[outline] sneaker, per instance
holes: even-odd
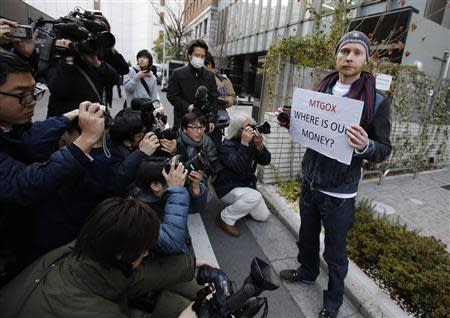
[[[220,214],[219,214],[216,221],[217,221],[217,225],[226,233],[231,236],[236,237],[240,236],[240,234],[239,229],[235,226],[226,224],[222,219]]]
[[[280,278],[287,281],[292,282],[302,282],[309,285],[314,285],[315,283],[315,281],[306,279],[300,275],[299,274],[297,271],[298,270],[282,270],[280,273]]]
[[[321,318],[337,318],[337,312],[329,312],[327,309],[323,308],[320,312],[318,317]]]

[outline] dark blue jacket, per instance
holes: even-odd
[[[184,187],[172,187],[167,189],[166,194],[161,198],[148,191],[143,191],[139,189],[135,189],[135,197],[145,202],[157,213],[161,220],[159,237],[156,246],[156,250],[165,254],[187,253],[188,249],[186,242],[187,224],[187,220],[190,202],[188,190]]]
[[[33,213],[30,217],[32,220],[32,226],[29,236],[29,243],[22,252],[27,263],[30,263],[42,255],[52,250],[68,243],[77,238],[79,232],[87,217],[94,207],[109,196],[108,188],[111,162],[110,158],[107,158],[102,148],[93,148],[89,154],[93,160],[87,169],[78,176],[69,180],[63,185],[50,194],[45,198],[33,209]]]
[[[49,141],[50,139],[57,140],[66,129],[69,122],[67,118],[57,117],[33,125],[22,134],[15,134],[15,131],[8,133],[0,132],[0,189],[0,247],[2,251],[8,250],[8,254],[15,255],[28,243],[25,238],[26,234],[30,231],[31,224],[32,207],[40,203],[45,198],[53,193],[68,181],[82,174],[89,165],[91,160],[77,147],[73,144],[53,152],[54,147]],[[43,161],[37,161],[39,157]]]
[[[111,153],[111,172],[109,184],[109,190],[111,194],[121,196],[129,192],[132,188],[131,186],[137,175],[141,162],[151,157],[138,149],[131,151],[124,146],[115,143],[111,143],[110,151]]]
[[[237,187],[248,187],[256,189],[256,183],[257,179],[255,175],[257,164],[264,165],[270,164],[271,158],[270,152],[264,146],[260,151],[252,143],[248,146],[241,144],[240,140],[232,139],[225,139],[219,149],[219,159],[223,167],[214,183],[214,187],[218,197],[221,198],[233,189]]]
[[[356,193],[361,175],[361,164],[363,159],[376,163],[384,161],[390,154],[392,149],[390,137],[389,102],[383,94],[377,91],[373,120],[370,121],[365,129],[369,137],[369,145],[366,151],[362,155],[355,152],[350,165],[346,165],[308,148],[304,155],[302,163],[302,171],[303,177],[310,185],[314,189],[337,193]]]

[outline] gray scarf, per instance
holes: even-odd
[[[180,132],[180,136],[183,142],[186,146],[186,153],[187,157],[186,160],[192,158],[197,155],[199,149],[202,149],[204,140],[204,136],[203,134],[201,141],[197,142],[193,140],[185,133],[181,130]]]

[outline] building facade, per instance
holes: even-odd
[[[225,67],[236,88],[238,94],[247,95],[259,99],[261,90],[262,76],[257,73],[257,68],[261,66],[267,51],[271,45],[281,38],[292,36],[305,36],[315,31],[314,21],[304,2],[295,0],[220,0],[218,5],[219,21],[217,42],[215,50],[219,56],[227,61]],[[405,24],[407,32],[403,32],[405,47],[401,50],[400,55],[395,62],[406,64],[419,64],[423,67],[423,71],[437,78],[443,74],[446,60],[450,49],[450,8],[445,0],[415,0],[397,1],[375,0],[349,0],[350,14],[353,19],[360,19],[355,29],[365,30],[366,20],[360,17],[370,16],[379,18],[392,10],[394,14],[393,25],[396,18]],[[332,24],[332,15],[335,5],[335,0],[308,0],[309,4],[322,14],[322,25]],[[411,32],[411,27],[413,23],[418,26],[417,32]],[[398,13],[409,9],[408,13],[401,16]]]
[[[190,35],[190,40],[197,39],[202,39],[206,42],[208,46],[212,48],[216,46],[218,31],[218,0],[186,0],[184,7],[184,24]]]

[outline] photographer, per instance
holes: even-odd
[[[187,56],[189,64],[174,70],[169,80],[167,98],[174,108],[174,127],[179,128],[180,126],[182,117],[187,113],[195,111],[195,103],[199,101],[196,97],[196,93],[199,87],[203,86],[207,88],[208,102],[210,108],[213,116],[210,120],[208,130],[210,134],[214,132],[214,123],[217,111],[217,100],[218,94],[216,82],[214,78],[214,74],[204,68],[204,61],[209,48],[203,40],[194,40],[189,45],[187,52]]]
[[[0,291],[0,311],[5,318],[20,317],[127,317],[129,310],[128,304],[139,298],[147,295],[149,291],[161,289],[170,291],[173,286],[193,280],[196,264],[202,265],[206,262],[198,261],[190,254],[152,257],[152,249],[158,237],[159,223],[157,216],[146,204],[134,199],[115,198],[106,199],[95,208],[84,225],[77,241],[46,254]],[[191,303],[187,300],[182,301],[169,292],[163,292],[157,301],[152,317],[176,317]]]
[[[199,152],[204,152],[211,168],[211,171],[205,171],[207,177],[214,174],[218,159],[216,147],[210,137],[205,134],[206,123],[203,116],[198,113],[188,113],[183,116],[181,123],[180,135],[177,141],[177,153],[182,155],[184,161],[187,161],[195,157]]]
[[[156,246],[159,251],[165,254],[187,253],[190,245],[190,240],[185,239],[187,232],[187,218],[188,212],[199,212],[206,204],[208,193],[208,189],[202,181],[203,175],[202,171],[193,171],[189,172],[182,164],[175,165],[176,159],[174,156],[170,161],[170,166],[166,168],[164,160],[152,160],[144,161],[140,166],[135,188],[132,192],[133,197],[147,203],[158,215],[161,221],[160,236]],[[185,187],[186,176],[189,181],[189,185]]]
[[[148,97],[152,101],[158,99],[157,84],[155,74],[151,71],[151,67],[153,63],[153,58],[149,51],[144,49],[138,52],[137,57],[137,67],[129,67],[129,73],[125,76],[124,81],[124,87],[127,94],[127,99],[126,103],[127,107],[130,107],[131,103],[134,98],[141,97]]]
[[[103,91],[106,86],[112,86],[116,84],[119,79],[119,75],[116,70],[104,61],[100,61],[97,55],[92,52],[85,52],[81,51],[79,56],[72,56],[64,57],[58,61],[51,61],[46,75],[47,83],[51,94],[49,100],[47,117],[58,115],[74,109],[82,101],[86,100],[93,101],[97,101],[104,104],[102,100]],[[66,39],[58,39],[54,45],[65,48],[72,48],[71,41]]]
[[[160,101],[156,100],[153,101],[148,98],[144,97],[134,98],[131,102],[131,110],[140,112],[143,123],[145,127],[146,131],[152,131],[156,128],[164,129],[168,127],[167,121],[167,117],[164,113],[164,109],[162,107],[158,107]],[[156,103],[157,107],[154,106]]]
[[[123,195],[129,191],[130,187],[136,176],[139,167],[142,161],[150,158],[160,146],[159,140],[155,134],[151,132],[146,133],[141,117],[139,112],[126,109],[118,113],[114,119],[114,122],[109,131],[111,142],[110,149],[112,158],[112,166],[110,186],[111,192],[116,195]]]
[[[255,172],[258,164],[265,165],[270,164],[271,158],[271,153],[264,147],[262,135],[257,130],[249,125],[255,122],[251,117],[241,112],[237,112],[232,116],[226,137],[219,150],[219,157],[223,168],[218,174],[214,187],[218,197],[223,201],[229,205],[218,215],[217,222],[218,226],[228,234],[232,236],[239,236],[240,232],[235,225],[236,221],[242,218],[248,214],[258,221],[266,221],[270,214],[268,209],[261,194],[256,188],[256,179]]]
[[[26,216],[31,210],[27,207],[39,202],[42,198],[58,188],[72,178],[81,174],[89,165],[91,161],[87,154],[99,138],[103,135],[104,129],[103,113],[98,105],[87,102],[80,103],[79,114],[79,121],[81,134],[73,143],[56,151],[48,144],[49,136],[55,142],[68,126],[70,119],[64,116],[53,118],[38,124],[30,125],[37,99],[43,95],[35,90],[35,84],[29,65],[16,55],[12,53],[0,50],[0,183],[2,190],[0,194],[0,233],[2,237],[0,241],[0,247],[3,263],[7,266],[0,269],[2,273],[2,280],[6,281],[21,269],[21,261],[16,259],[15,254],[27,243],[23,241],[21,233],[26,233],[30,220]],[[36,125],[40,125],[40,129],[36,129]],[[38,161],[37,157],[43,159]]]

